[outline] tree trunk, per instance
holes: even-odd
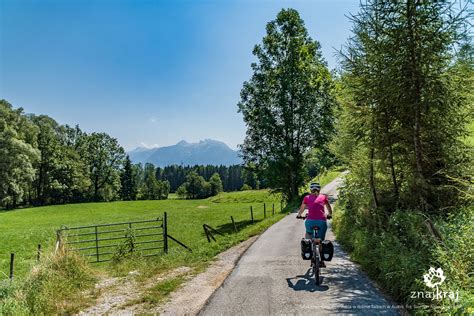
[[[374,167],[373,162],[375,151],[374,147],[372,146],[370,150],[370,171],[369,169],[370,175],[369,173],[370,181],[370,186],[372,194],[374,206],[376,208],[378,208],[379,204],[376,190],[375,183]]]
[[[407,15],[409,34],[410,56],[410,71],[412,91],[410,96],[414,109],[413,134],[413,145],[415,157],[415,169],[416,181],[415,186],[420,189],[419,194],[420,201],[424,204],[426,200],[424,194],[425,184],[423,162],[423,152],[421,138],[421,97],[422,91],[417,57],[416,52],[416,40],[415,36],[416,26],[414,16],[416,13],[416,0],[407,0]]]
[[[374,160],[375,154],[375,128],[374,115],[375,114],[371,113],[372,117],[372,122],[371,141],[370,154],[369,165],[370,163],[369,172],[369,176],[370,188],[372,193],[373,203],[375,208],[378,208],[379,204],[375,184]]]
[[[94,200],[97,201],[99,200],[98,192],[99,188],[99,180],[97,174],[94,179]]]
[[[385,111],[385,128],[387,136],[388,141],[389,153],[389,158],[391,174],[392,181],[393,187],[393,191],[398,203],[399,196],[399,192],[397,180],[396,176],[394,159],[393,150],[393,144],[389,126],[387,113]]]

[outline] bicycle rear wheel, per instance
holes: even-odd
[[[315,278],[315,281],[316,285],[320,286],[320,265],[319,250],[317,247],[314,252],[313,265],[313,274]]]

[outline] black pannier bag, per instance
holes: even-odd
[[[311,240],[309,239],[302,238],[301,243],[301,255],[304,261],[305,260],[310,260],[312,255],[311,242]]]
[[[329,240],[324,240],[322,243],[322,256],[324,261],[331,261],[333,256],[334,251],[334,247],[331,241]]]

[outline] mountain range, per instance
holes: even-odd
[[[183,140],[179,142],[175,145],[162,147],[150,148],[139,147],[127,153],[133,163],[152,163],[156,166],[162,167],[175,164],[180,165],[231,165],[243,163],[239,156],[239,152],[231,149],[225,143],[215,140],[208,139],[195,143],[189,143]]]

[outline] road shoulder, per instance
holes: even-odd
[[[204,272],[199,274],[187,282],[179,289],[171,294],[168,302],[162,306],[153,311],[163,315],[196,315],[203,308],[210,299],[215,291],[220,287],[230,273],[232,272],[239,260],[249,247],[257,240],[260,235],[257,235],[223,252],[216,256],[216,261],[211,264]]]

